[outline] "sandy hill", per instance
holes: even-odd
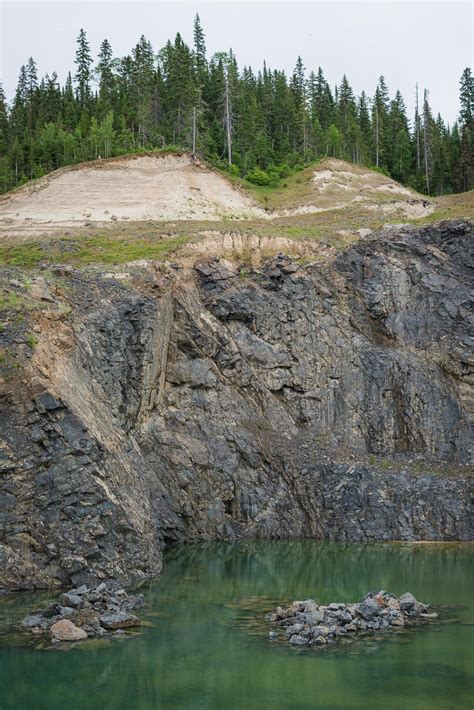
[[[326,158],[313,167],[307,169],[289,179],[284,187],[276,191],[271,197],[270,206],[288,215],[318,212],[325,210],[343,209],[349,206],[359,206],[364,209],[376,212],[381,216],[395,215],[415,218],[425,216],[434,210],[434,204],[416,192],[377,171],[338,159]]]
[[[425,217],[435,209],[436,203],[403,186],[379,172],[343,161],[328,158],[288,178],[277,187],[235,186],[226,176],[185,154],[149,154],[138,156],[129,156],[65,167],[0,198],[0,236],[4,239],[26,239],[48,234],[106,225],[157,222],[252,220],[262,223],[281,218],[295,218],[329,212],[328,220],[364,227],[367,221],[383,222]]]
[[[61,169],[36,182],[6,196],[0,204],[0,218],[18,226],[26,221],[41,224],[81,225],[86,221],[103,222],[122,220],[174,220],[179,219],[210,220],[225,217],[242,218],[248,216],[257,216],[261,210],[241,191],[233,187],[231,183],[222,176],[201,163],[196,162],[188,155],[170,155],[151,155],[112,159]]]

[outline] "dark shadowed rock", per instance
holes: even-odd
[[[71,607],[76,609],[84,607],[84,601],[81,595],[75,594],[72,592],[62,593],[59,599],[59,603],[65,606]]]

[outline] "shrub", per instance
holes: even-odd
[[[267,172],[264,171],[257,167],[255,167],[247,173],[246,177],[248,181],[254,184],[261,186],[269,185],[271,183],[271,179]]]

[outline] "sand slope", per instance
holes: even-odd
[[[420,217],[431,213],[435,205],[429,200],[425,200],[416,192],[408,188],[379,172],[341,160],[328,158],[320,163],[314,172],[312,180],[312,189],[314,196],[314,203],[320,207],[329,206],[340,208],[353,203],[359,203],[369,210],[385,215],[400,213],[408,217]]]
[[[314,168],[294,177],[291,186],[282,185],[275,190],[271,200],[264,209],[242,189],[238,189],[224,176],[186,154],[149,155],[116,158],[63,168],[0,198],[0,236],[26,238],[57,232],[69,228],[137,221],[216,220],[274,219],[344,209],[355,205],[383,219],[398,219],[406,217],[422,217],[433,211],[435,204],[378,172],[339,160],[327,158]]]
[[[13,193],[0,204],[0,218],[16,224],[30,221],[43,224],[79,225],[85,221],[102,222],[121,220],[221,219],[225,217],[244,218],[248,216],[257,216],[262,211],[248,198],[223,177],[200,163],[195,163],[189,155],[166,155],[162,156],[142,156],[131,158],[121,158],[58,171],[33,184]]]

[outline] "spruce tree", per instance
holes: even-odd
[[[474,77],[469,66],[463,72],[460,82],[460,122],[462,126],[466,126],[471,132],[474,128]]]
[[[466,68],[463,72],[460,82],[460,119],[461,135],[459,161],[460,185],[463,190],[467,190],[473,187],[474,183],[474,78],[470,68]]]
[[[204,82],[207,68],[206,51],[205,36],[200,21],[199,14],[196,14],[194,19],[193,28],[194,50],[197,74],[202,85]]]
[[[90,47],[86,37],[85,31],[81,28],[77,41],[76,58],[75,62],[77,67],[75,78],[77,86],[77,97],[80,108],[83,109],[88,104],[91,95],[90,84],[92,58],[90,52]]]
[[[101,44],[98,56],[98,63],[95,72],[98,80],[99,88],[99,111],[102,115],[112,108],[113,102],[114,78],[113,68],[113,57],[112,48],[108,40],[104,39]]]

